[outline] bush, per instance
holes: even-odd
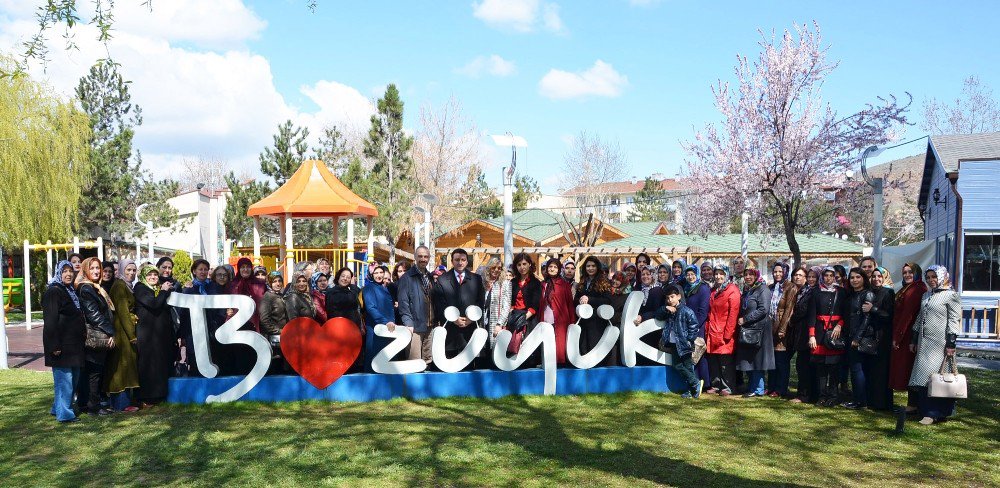
[[[193,260],[187,252],[181,250],[176,252],[173,257],[174,264],[173,277],[182,285],[192,280],[192,276],[190,270]]]

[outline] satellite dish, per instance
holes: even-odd
[[[576,312],[578,316],[582,319],[590,319],[593,315],[593,307],[588,304],[581,304],[576,307]]]
[[[444,316],[447,321],[452,322],[456,321],[460,317],[460,313],[457,307],[449,306],[444,311]]]
[[[470,320],[474,322],[478,322],[482,318],[483,314],[483,310],[479,306],[473,305],[466,308],[466,317]]]
[[[614,315],[614,308],[610,305],[605,304],[598,307],[597,313],[599,317],[605,320],[610,320]]]

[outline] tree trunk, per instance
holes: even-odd
[[[786,241],[789,247],[795,267],[798,267],[803,265],[799,243],[798,245],[795,232],[795,225],[791,216],[786,213],[783,215],[783,219]]]

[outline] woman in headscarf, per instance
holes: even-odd
[[[133,290],[138,272],[137,266],[133,260],[129,259],[122,259],[119,263],[117,274],[117,278],[121,279],[131,292]]]
[[[745,284],[741,302],[740,316],[738,323],[741,329],[756,330],[762,330],[760,344],[748,344],[737,341],[737,370],[749,372],[749,381],[745,398],[764,396],[766,391],[765,386],[765,372],[774,369],[774,362],[773,341],[771,319],[769,315],[770,297],[770,291],[758,270],[754,268],[747,268],[744,272],[744,280]]]
[[[639,283],[635,290],[643,292],[643,300],[639,312],[640,317],[651,316],[665,304],[667,287],[660,287],[656,281],[656,269],[651,266],[644,266],[640,268],[639,279]],[[642,342],[654,348],[658,348],[658,344],[661,336],[660,330],[645,335],[640,339]],[[638,365],[646,365],[651,366],[660,364],[654,360],[641,356],[637,356],[636,360]]]
[[[344,317],[356,324],[363,338],[367,332],[361,318],[360,289],[355,283],[353,270],[345,267],[338,270],[335,274],[335,283],[329,287],[326,297],[326,309],[328,320],[338,317]],[[359,370],[363,364],[364,357],[359,356],[349,371],[353,372]]]
[[[808,274],[806,268],[800,267],[793,271],[789,280],[785,282],[780,291],[782,295],[777,307],[772,328],[773,339],[775,350],[775,371],[769,374],[768,383],[769,396],[788,398],[791,363],[791,359],[796,350],[795,347],[799,323],[793,322],[797,305],[802,297],[801,290],[807,286]],[[799,318],[804,318],[805,312]]]
[[[671,283],[676,284],[680,287],[683,287],[684,277],[684,271],[687,267],[686,261],[681,258],[674,261],[671,267]]]
[[[697,337],[705,339],[705,327],[709,313],[711,292],[711,284],[707,283],[701,279],[699,266],[690,265],[685,268],[683,290],[684,304],[694,312],[699,327]],[[704,381],[704,386],[710,386],[710,377],[707,358],[703,355],[694,367],[698,378]]]
[[[486,264],[482,276],[484,287],[485,299],[484,322],[487,326],[489,334],[489,344],[491,352],[496,341],[496,337],[500,330],[506,325],[512,304],[511,295],[511,282],[504,277],[504,270],[498,257],[492,257]]]
[[[171,375],[177,355],[176,338],[173,322],[167,301],[174,288],[174,282],[160,283],[159,269],[147,264],[142,267],[139,274],[139,280],[134,288],[135,308],[138,319],[136,328],[137,350],[137,368],[140,391],[141,407],[146,408],[156,405],[166,398],[168,391],[168,380]]]
[[[919,313],[913,328],[913,335],[910,350],[916,354],[909,385],[916,392],[919,412],[922,417],[920,424],[928,425],[942,421],[954,413],[956,399],[929,397],[926,385],[931,374],[937,373],[946,360],[954,361],[957,337],[961,330],[962,310],[961,297],[951,286],[950,275],[946,267],[939,265],[932,265],[926,271],[924,276],[928,291],[923,296]]]
[[[316,310],[316,320],[321,323],[325,323],[327,319],[326,306],[326,293],[329,287],[329,276],[320,271],[315,271],[310,281],[311,294]]]
[[[811,351],[811,361],[815,365],[819,392],[817,406],[832,407],[838,403],[839,370],[845,350],[843,341],[846,337],[845,323],[846,294],[838,281],[834,267],[825,267],[821,275],[821,282],[813,295],[807,320],[808,346]]]
[[[577,290],[576,305],[588,304],[593,307],[593,315],[588,319],[581,319],[579,323],[581,327],[580,348],[580,355],[586,354],[597,346],[606,326],[606,322],[599,317],[597,311],[601,305],[612,304],[612,287],[601,262],[594,256],[588,256],[583,262],[581,269],[581,281]],[[605,358],[600,365],[609,365],[613,359],[609,353],[609,358]]]
[[[790,374],[790,366],[792,350],[787,345],[787,326],[788,320],[784,320],[784,328],[779,339],[778,329],[782,326],[778,316],[778,312],[785,290],[789,285],[789,264],[778,260],[772,267],[772,283],[769,287],[771,291],[771,300],[769,304],[769,316],[771,320],[773,341],[775,348],[775,369],[768,373],[767,384],[767,395],[771,397],[782,397],[787,395],[788,378]],[[803,271],[802,277],[803,285],[805,280],[805,274]]]
[[[255,310],[259,310],[261,300],[267,288],[266,278],[267,276],[267,269],[262,266],[254,268],[252,262],[249,258],[243,257],[238,260],[236,267],[236,272],[229,290],[232,293],[247,296],[253,299],[255,304]],[[240,329],[260,331],[260,321],[258,313],[254,313],[251,317],[249,324]]]
[[[391,331],[396,327],[394,320],[393,301],[386,287],[386,282],[389,278],[390,272],[387,266],[377,266],[372,272],[372,278],[366,282],[362,292],[362,296],[366,332],[365,364],[367,372],[373,372],[371,366],[373,358],[387,345],[392,342],[392,339],[374,335],[374,329],[376,325],[383,324]]]
[[[119,345],[115,340],[115,307],[111,298],[101,286],[102,264],[98,259],[92,257],[84,260],[81,264],[81,269],[75,279],[76,290],[86,322],[87,334],[98,339],[89,343],[85,349],[86,356],[85,375],[86,380],[80,383],[78,395],[78,403],[86,402],[86,412],[105,416],[114,412],[102,402],[101,393],[105,364],[109,351]]]
[[[901,273],[903,286],[895,296],[894,311],[892,322],[890,367],[889,384],[892,389],[898,391],[908,391],[908,396],[906,409],[908,413],[916,413],[918,405],[918,400],[916,392],[908,387],[915,356],[908,346],[912,341],[913,326],[919,313],[922,297],[927,291],[927,287],[923,280],[922,268],[917,263],[907,263],[903,265]]]
[[[123,280],[115,277],[113,263],[105,263],[102,272],[101,287],[107,291],[116,310],[115,317],[115,342],[118,346],[111,350],[108,356],[104,377],[103,390],[111,397],[113,409],[121,411],[133,412],[139,409],[132,404],[137,402],[133,390],[139,387],[137,367],[135,302],[133,294]]]
[[[59,262],[54,269],[54,275],[42,297],[41,303],[43,314],[43,348],[46,366],[51,368],[54,382],[54,399],[50,413],[54,415],[59,422],[74,422],[78,420],[72,407],[73,397],[81,371],[85,364],[84,342],[86,335],[86,325],[77,294],[73,287],[74,265],[67,260]]]
[[[671,285],[671,266],[666,264],[660,264],[656,270],[656,285],[660,287],[665,287]]]
[[[541,320],[552,325],[555,331],[556,353],[556,365],[565,365],[567,361],[566,350],[566,343],[569,324],[575,322],[576,316],[573,304],[573,299],[570,284],[562,277],[562,264],[558,258],[553,257],[546,262],[543,268],[542,295],[540,306],[540,312]]]
[[[703,261],[700,267],[700,276],[702,281],[710,288],[713,286],[714,280],[714,267],[711,261]]]
[[[730,281],[728,265],[717,264],[713,272],[714,283],[709,302],[709,312],[706,324],[706,355],[708,359],[711,380],[708,392],[726,396],[731,395],[734,384],[734,358],[735,344],[734,337],[739,316],[741,299],[739,289]]]
[[[891,352],[892,322],[894,314],[895,294],[892,288],[892,279],[888,270],[883,267],[876,267],[871,276],[871,286],[873,301],[863,305],[863,309],[869,316],[868,325],[877,345],[876,353],[867,358],[868,368],[865,373],[868,407],[878,411],[891,411],[893,406],[892,390],[889,386],[889,368]]]
[[[796,398],[792,399],[792,403],[816,403],[819,399],[819,387],[816,374],[816,368],[812,360],[812,351],[809,346],[809,324],[810,310],[823,273],[823,266],[814,266],[807,271],[805,286],[801,287],[797,293],[789,327],[794,335],[794,346],[797,354],[796,359],[797,385]]]
[[[292,277],[290,290],[284,296],[287,319],[290,321],[302,317],[310,318],[316,321],[317,315],[315,304],[312,296],[309,283],[309,278],[302,272],[295,272]]]

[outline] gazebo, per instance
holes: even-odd
[[[378,214],[376,207],[354,193],[335,176],[331,173],[323,161],[307,159],[283,185],[271,194],[248,208],[247,215],[254,218],[253,236],[254,256],[258,261],[261,255],[260,218],[267,217],[279,219],[279,262],[284,255],[284,274],[286,283],[290,280],[295,261],[292,219],[332,219],[333,225],[332,239],[334,250],[348,255],[354,252],[354,218],[365,218],[367,222],[367,252],[372,253],[374,244],[373,220]],[[339,242],[339,224],[342,219],[347,219],[346,249],[336,249]],[[347,264],[349,260],[346,256],[342,263]]]

